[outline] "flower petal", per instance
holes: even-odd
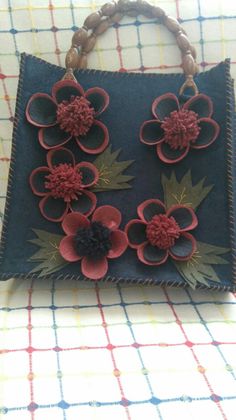
[[[169,249],[169,253],[173,259],[174,259],[178,261],[186,261],[190,259],[196,250],[197,248],[196,241],[194,237],[189,233],[185,232],[181,234],[181,235],[176,241],[174,246]]]
[[[153,266],[157,266],[162,264],[165,263],[168,257],[168,252],[169,251],[160,249],[157,247],[153,246],[147,242],[146,243],[140,246],[137,250],[137,255],[140,261],[147,265]]]
[[[77,169],[81,172],[82,176],[82,186],[85,187],[91,187],[96,184],[99,178],[99,173],[97,168],[92,163],[88,162],[82,162],[77,165],[76,164],[76,169]]]
[[[64,231],[67,235],[75,235],[80,228],[86,228],[90,226],[90,221],[83,215],[80,213],[75,212],[67,214],[62,223],[62,227]]]
[[[154,216],[160,214],[165,214],[166,210],[165,206],[160,200],[156,199],[148,199],[150,200],[146,200],[139,205],[137,209],[138,216],[145,222],[147,222],[151,221]]]
[[[55,125],[57,121],[57,105],[54,101],[49,95],[42,93],[35,93],[30,99],[27,105],[26,112],[26,117],[29,122],[34,125],[38,127],[49,127]]]
[[[47,154],[47,162],[50,169],[54,168],[53,167],[58,165],[62,163],[70,164],[73,166],[75,165],[75,161],[73,153],[69,150],[65,148],[57,148],[59,149],[54,149],[50,150]]]
[[[205,117],[211,117],[211,116],[213,112],[213,104],[211,98],[206,95],[202,94],[198,94],[189,99],[183,106],[183,109],[187,109],[193,111],[198,114],[199,119],[200,118]]]
[[[95,111],[95,116],[97,116],[104,112],[107,107],[108,107],[109,103],[109,96],[105,90],[101,88],[97,87],[95,87],[87,90],[85,94],[86,99],[90,102]]]
[[[93,212],[95,208],[97,203],[97,199],[95,194],[90,191],[82,190],[78,196],[78,200],[72,200],[70,203],[70,207],[71,211],[75,212],[79,212],[86,216],[89,216]]]
[[[157,120],[148,120],[143,123],[140,129],[140,141],[145,144],[150,145],[154,145],[159,143],[163,141],[164,131],[161,127],[161,122]]]
[[[70,100],[71,96],[84,96],[84,91],[81,85],[78,83],[71,80],[63,80],[54,84],[53,88],[52,89],[52,95],[55,100],[58,104],[65,100],[66,101]]]
[[[41,145],[44,149],[50,149],[57,148],[62,145],[66,144],[71,138],[71,134],[64,132],[66,131],[62,131],[58,125],[52,127],[42,128],[40,129],[38,134],[39,138],[39,141]]]
[[[49,168],[47,167],[39,167],[35,169],[34,169],[31,174],[29,180],[31,188],[34,194],[40,196],[44,196],[49,193],[48,189],[45,188],[45,180],[46,182],[45,176],[47,176],[50,172]]]
[[[100,222],[105,226],[112,230],[117,230],[121,222],[121,218],[122,218],[120,211],[116,208],[112,206],[108,205],[98,207],[95,211],[92,217],[92,221]]]
[[[169,117],[170,113],[176,110],[179,110],[179,102],[177,98],[174,94],[170,93],[167,93],[155,99],[152,105],[152,112],[155,118],[156,117],[159,121],[163,121],[165,117]]]
[[[101,122],[97,120],[94,120],[94,122],[92,126],[86,135],[78,138],[77,141],[78,144],[83,151],[90,154],[97,154],[103,152],[107,146],[109,142],[109,135],[107,127]]]
[[[69,236],[67,236],[62,239],[59,246],[59,251],[61,255],[66,261],[71,262],[75,262],[81,260],[82,257],[78,255],[76,251],[74,242],[75,240],[75,236],[73,235]]]
[[[207,147],[213,143],[215,141],[219,134],[220,128],[216,121],[213,120],[209,118],[203,118],[198,121],[198,124],[200,128],[200,132],[197,139],[195,143],[191,144],[191,147],[195,149],[202,149]]]
[[[127,235],[129,244],[130,247],[136,249],[145,242],[147,241],[146,233],[146,229],[147,223],[138,219],[134,219],[129,221],[125,228],[125,231]]]
[[[81,270],[84,276],[88,278],[93,280],[97,280],[103,278],[107,272],[108,268],[108,262],[106,257],[104,257],[100,259],[93,259],[88,257],[84,257],[82,260],[81,266]]]
[[[128,241],[126,233],[120,230],[116,230],[112,232],[111,231],[110,239],[112,243],[112,247],[109,251],[108,255],[106,256],[109,258],[117,258],[121,256],[126,250],[128,245]]]
[[[63,201],[65,200],[61,199],[55,199],[48,194],[40,201],[39,206],[41,213],[44,217],[46,219],[53,222],[59,222],[63,220],[68,211],[68,204]]]
[[[193,209],[185,206],[183,205],[175,205],[170,208],[167,213],[167,216],[170,217],[172,216],[180,227],[181,231],[188,231],[193,229],[196,228],[198,224],[198,220],[196,215]]]
[[[188,154],[190,148],[189,144],[186,148],[180,149],[174,149],[170,147],[167,143],[163,142],[162,143],[157,145],[157,154],[158,156],[163,162],[171,164],[176,163],[180,161]]]

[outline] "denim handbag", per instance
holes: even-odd
[[[53,65],[33,56],[22,54],[12,146],[11,162],[1,244],[0,263],[0,278],[4,280],[10,278],[86,279],[96,281],[125,282],[236,291],[235,204],[235,125],[233,84],[230,74],[230,63],[228,59],[206,72],[197,75],[196,52],[178,21],[166,15],[163,10],[144,1],[120,1],[106,4],[86,19],[83,26],[74,34],[71,47],[66,57],[66,69]],[[172,32],[181,51],[183,74],[152,74],[87,70],[87,55],[93,48],[97,38],[111,26],[117,24],[124,14],[135,16],[141,14],[160,21]]]

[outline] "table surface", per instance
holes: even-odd
[[[234,420],[236,399],[236,294],[135,286],[127,286],[66,281],[22,281],[11,279],[0,284],[0,420],[78,420],[141,420],[145,417],[151,420],[196,419],[205,418]],[[10,155],[13,118],[19,67],[20,53],[24,51],[35,55],[55,64],[62,65],[74,30],[81,25],[85,17],[104,2],[85,0],[0,0],[0,217],[3,215]],[[151,72],[180,72],[180,57],[172,36],[156,22],[139,17],[125,19],[99,39],[95,51],[89,56],[89,68]],[[232,76],[236,75],[236,11],[235,0],[164,0],[154,2],[171,15],[178,17],[196,48],[201,71],[207,70],[226,57],[232,57]]]

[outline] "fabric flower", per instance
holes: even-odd
[[[137,250],[138,259],[145,264],[152,266],[157,266],[166,262],[168,256],[178,261],[186,261],[190,259],[196,250],[196,241],[189,231],[193,229],[198,225],[198,221],[193,209],[183,205],[174,205],[167,211],[165,206],[159,199],[151,199],[145,201],[137,207],[137,212],[140,219],[135,219],[128,222],[125,229],[128,239],[129,246]]]
[[[63,148],[58,148],[47,153],[47,162],[48,166],[39,167],[33,170],[30,176],[30,185],[34,194],[38,196],[43,197],[39,204],[39,208],[43,216],[48,220],[54,222],[61,222],[70,209],[71,212],[78,211],[87,216],[91,214],[96,207],[97,199],[95,194],[87,189],[97,184],[99,176],[98,170],[92,163],[86,162],[81,162],[75,165],[75,159],[73,153],[67,149]]]
[[[96,87],[88,89],[85,93],[80,84],[70,80],[64,80],[55,83],[52,89],[52,96],[44,93],[37,93],[32,96],[27,104],[26,113],[27,120],[36,127],[40,127],[38,135],[39,141],[42,147],[46,149],[51,149],[56,148],[65,144],[73,137],[81,149],[85,152],[91,154],[101,153],[107,146],[109,141],[109,134],[106,126],[100,121],[96,119],[107,107],[109,103],[109,96],[103,89]]]
[[[177,98],[174,94],[168,93],[155,99],[152,105],[152,112],[155,119],[146,121],[142,125],[140,131],[140,141],[145,144],[151,146],[156,145],[157,156],[165,163],[175,163],[181,161],[188,153],[190,149],[203,149],[211,145],[217,139],[219,132],[219,125],[211,118],[213,111],[213,105],[211,99],[207,96],[203,94],[196,95],[191,98],[181,107]]]
[[[81,271],[85,277],[95,280],[103,278],[107,272],[108,268],[108,260],[120,257],[126,250],[128,243],[126,234],[118,228],[121,222],[121,213],[116,208],[107,205],[97,208],[94,213],[90,222],[83,214],[77,212],[68,214],[64,219],[62,223],[62,227],[67,236],[64,237],[60,243],[59,248],[60,253],[66,261],[71,262],[81,261]]]

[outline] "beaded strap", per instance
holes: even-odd
[[[190,44],[185,31],[176,19],[169,16],[159,7],[154,6],[143,0],[118,0],[118,2],[114,1],[105,4],[98,11],[91,14],[86,18],[82,27],[74,33],[71,47],[67,53],[65,61],[67,71],[64,79],[74,79],[73,70],[78,69],[87,69],[87,55],[95,46],[97,37],[104,33],[108,28],[122,19],[124,15],[135,17],[141,14],[148,18],[153,19],[158,18],[162,24],[166,26],[169,31],[173,33],[176,39],[177,44],[182,54],[182,66],[186,79],[180,90],[180,94],[184,93],[185,88],[189,87],[193,89],[194,93],[198,94],[198,89],[192,77],[198,72],[198,66],[196,62],[196,50],[194,46]]]

